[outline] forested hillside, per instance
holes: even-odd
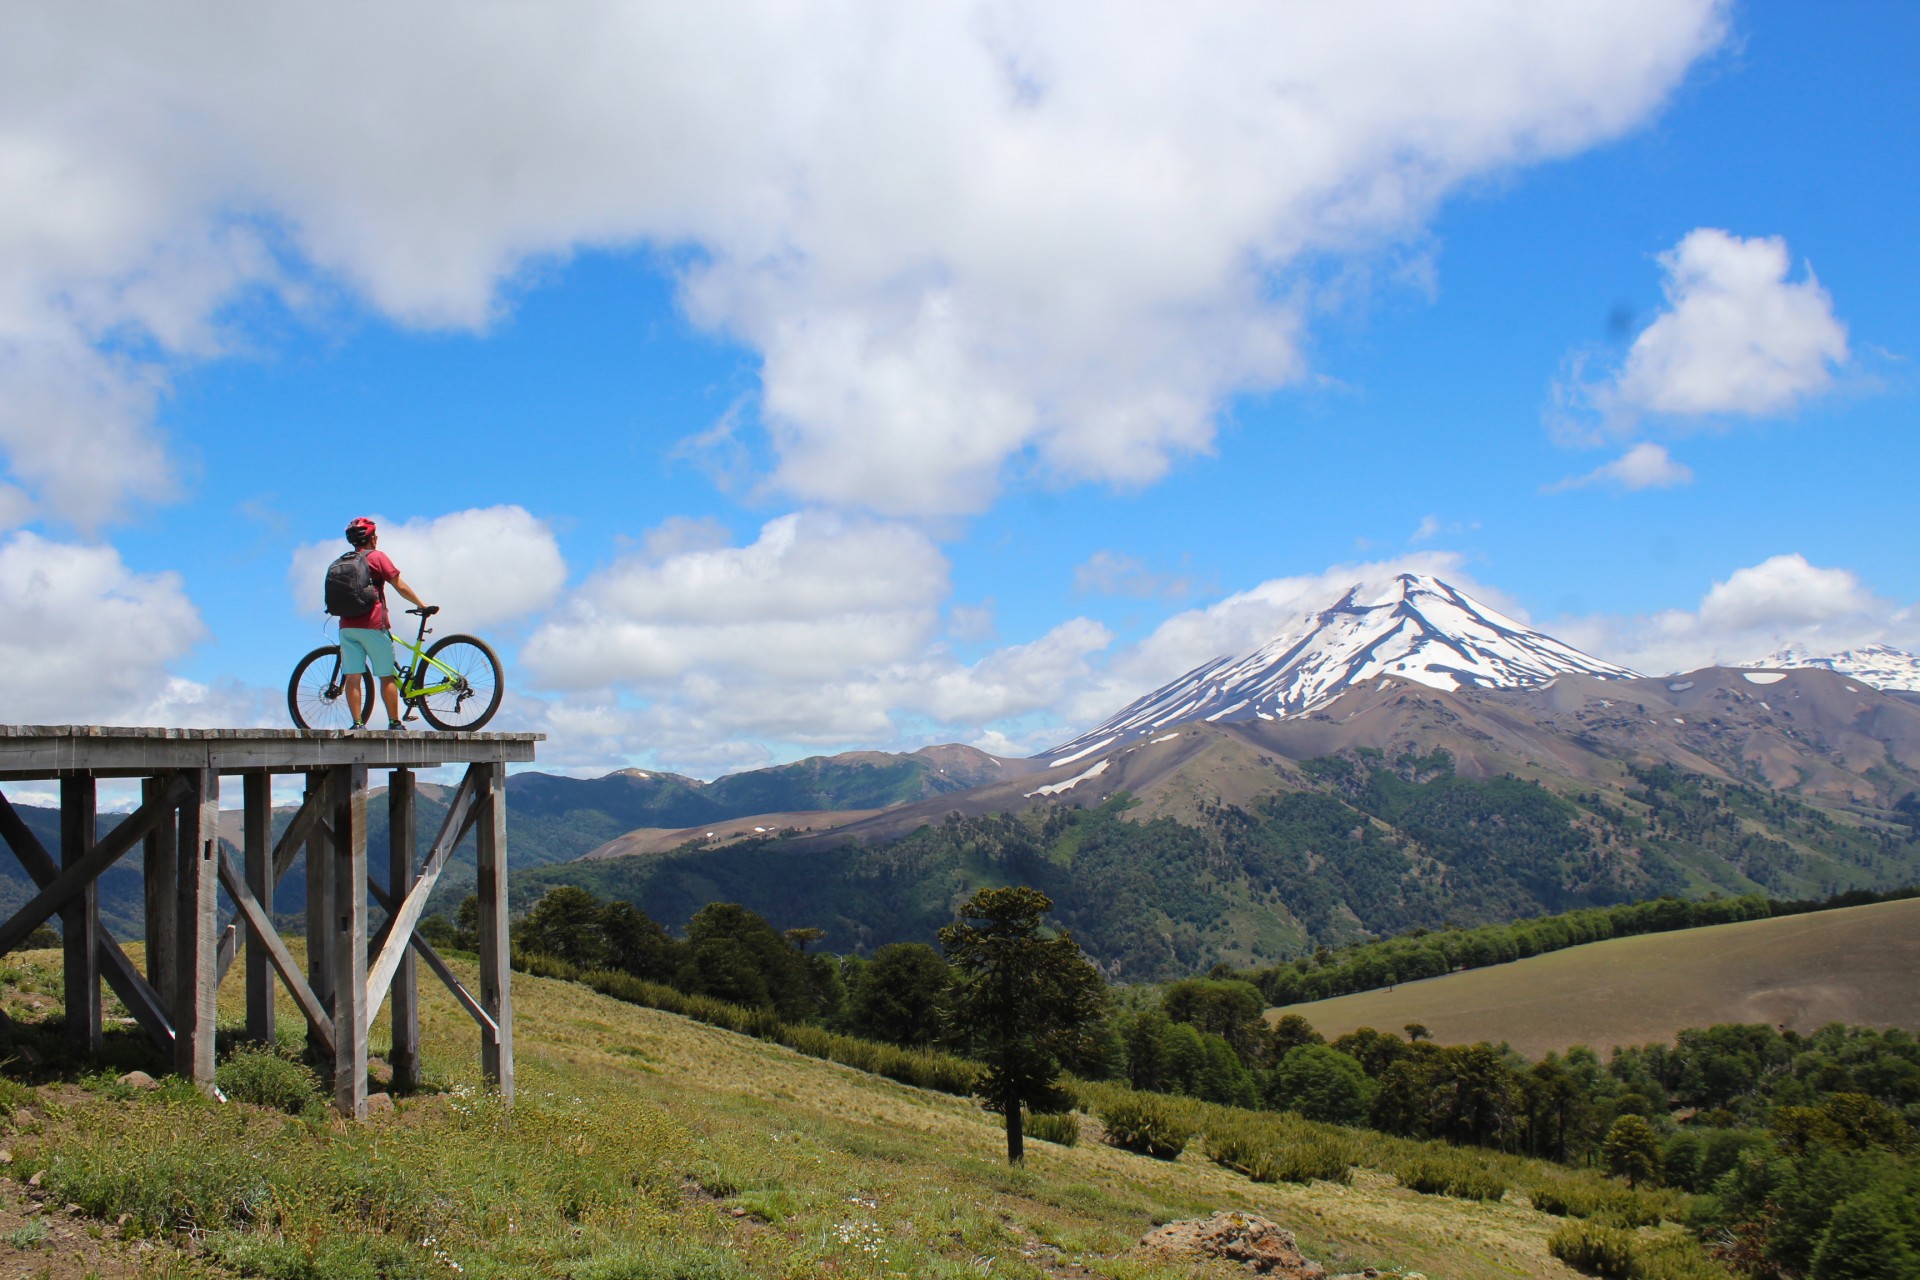
[[[1823,897],[1850,888],[1885,888],[1920,880],[1920,844],[1911,825],[1852,825],[1779,793],[1654,766],[1636,772],[1626,790],[1560,796],[1528,780],[1458,776],[1444,751],[1392,761],[1365,751],[1308,762],[1311,789],[1203,811],[1198,824],[1128,820],[1124,794],[1094,808],[1056,808],[948,819],[896,840],[798,854],[778,839],[659,856],[556,865],[515,876],[514,891],[524,902],[563,882],[633,902],[658,920],[680,920],[710,900],[743,902],[783,927],[824,928],[829,949],[841,952],[930,937],[958,901],[982,885],[1018,883],[1040,887],[1056,901],[1056,916],[1115,978],[1146,981],[1200,971],[1220,962],[1249,967],[1416,928],[1485,924],[1659,896]]]

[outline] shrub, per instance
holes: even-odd
[[[1574,1269],[1610,1280],[1630,1280],[1634,1275],[1634,1253],[1631,1236],[1624,1230],[1573,1220],[1555,1229],[1548,1241],[1549,1252]]]
[[[1024,1129],[1025,1134],[1036,1139],[1070,1147],[1077,1145],[1080,1127],[1078,1117],[1069,1112],[1060,1114],[1032,1114],[1026,1117]]]
[[[250,1224],[268,1208],[272,1193],[259,1161],[244,1148],[213,1143],[192,1146],[145,1144],[136,1154],[125,1147],[102,1143],[58,1148],[44,1171],[44,1185],[58,1201],[75,1203],[92,1216],[113,1220],[125,1214],[133,1233],[152,1234],[175,1230],[209,1231]]]
[[[1598,1185],[1569,1178],[1563,1178],[1534,1186],[1527,1195],[1534,1208],[1554,1215],[1589,1219],[1601,1225],[1631,1228],[1656,1225],[1664,1219],[1678,1220],[1685,1215],[1671,1193],[1636,1192],[1614,1185]]]
[[[1204,1151],[1210,1160],[1243,1173],[1256,1182],[1287,1182],[1302,1183],[1318,1180],[1347,1184],[1352,1180],[1351,1160],[1345,1143],[1312,1133],[1286,1134],[1272,1121],[1253,1118],[1227,1120],[1212,1117],[1204,1130]]]
[[[1175,1159],[1183,1152],[1191,1134],[1191,1129],[1181,1118],[1176,1109],[1165,1100],[1141,1094],[1130,1094],[1108,1103],[1097,1113],[1105,1132],[1105,1139],[1110,1145],[1165,1160]]]
[[[1435,1194],[1482,1201],[1499,1201],[1504,1195],[1507,1186],[1502,1178],[1482,1164],[1456,1152],[1415,1155],[1392,1170],[1403,1186],[1422,1194]]]
[[[216,1071],[216,1083],[224,1095],[231,1100],[269,1108],[297,1115],[322,1102],[321,1083],[316,1073],[306,1066],[266,1048],[244,1047],[236,1050]]]
[[[0,1077],[0,1115],[11,1115],[15,1110],[33,1104],[38,1097],[32,1089],[13,1080]]]

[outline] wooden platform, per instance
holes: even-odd
[[[67,1019],[71,1044],[82,1054],[101,1048],[100,982],[107,982],[181,1074],[214,1088],[214,995],[237,954],[245,953],[248,1038],[272,1041],[276,976],[304,1013],[310,1047],[332,1066],[336,1107],[348,1116],[366,1116],[367,1031],[384,1001],[392,998],[394,1088],[411,1088],[419,1075],[416,957],[433,969],[480,1026],[483,1072],[507,1100],[514,1090],[506,884],[506,764],[532,761],[540,734],[332,732],[0,725],[0,780],[57,780],[61,799],[60,857],[48,853],[0,793],[0,834],[42,891],[0,928],[0,954],[13,949],[56,912],[62,921]],[[480,992],[470,993],[415,928],[450,853],[471,830],[478,850]],[[143,848],[147,966],[140,972],[97,918],[97,877],[137,845]],[[273,924],[273,890],[303,848],[307,855],[307,965],[303,974]],[[415,770],[466,764],[440,829],[421,858],[415,815]],[[369,769],[387,770],[390,843],[385,889],[369,875],[366,832]],[[143,803],[108,834],[97,836],[97,779],[140,778]],[[306,783],[302,806],[277,841],[272,838],[271,778],[302,773]],[[240,778],[243,804],[240,859],[218,840],[221,777]],[[221,929],[219,890],[235,904],[234,919]],[[370,933],[371,902],[385,911],[384,923]]]

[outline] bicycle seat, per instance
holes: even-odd
[[[410,608],[406,610],[406,614],[424,617],[432,617],[440,611],[440,606],[434,606],[427,606],[420,608]]]

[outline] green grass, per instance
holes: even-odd
[[[1583,1043],[1605,1054],[1611,1047],[1670,1041],[1680,1029],[1728,1023],[1765,1023],[1810,1032],[1829,1022],[1878,1027],[1920,1025],[1920,986],[1909,979],[1920,962],[1920,898],[1857,907],[1608,940],[1499,965],[1337,998],[1288,1006],[1330,1039],[1364,1025],[1390,1030],[1416,1021],[1428,1027],[1436,1040],[1445,1044],[1506,1043],[1530,1059]]]
[[[79,1204],[103,1232],[148,1235],[163,1247],[148,1258],[187,1259],[180,1245],[198,1239],[206,1266],[261,1277],[680,1277],[764,1280],[785,1277],[1005,1276],[1034,1280],[1077,1266],[1108,1280],[1170,1280],[1189,1271],[1126,1260],[1125,1251],[1155,1224],[1230,1208],[1263,1214],[1296,1232],[1304,1251],[1338,1273],[1370,1267],[1451,1276],[1534,1276],[1570,1280],[1576,1274],[1547,1252],[1550,1233],[1568,1223],[1511,1195],[1494,1202],[1410,1194],[1391,1171],[1400,1160],[1445,1148],[1177,1099],[1149,1099],[1194,1140],[1174,1159],[1149,1159],[1095,1140],[1094,1121],[1076,1115],[1088,1138],[1069,1148],[1034,1133],[1023,1168],[1007,1168],[1001,1120],[971,1102],[552,980],[516,975],[519,1101],[508,1111],[477,1086],[477,1033],[448,997],[423,987],[425,1067],[445,1090],[402,1100],[398,1112],[359,1126],[247,1103],[217,1104],[187,1090],[43,1086],[32,1105],[44,1122],[13,1140],[12,1178],[39,1172],[50,1198]],[[1508,1157],[1473,1153],[1513,1188],[1592,1177]],[[1130,1099],[1119,1086],[1076,1083],[1083,1109],[1094,1116]],[[1265,1182],[1248,1175],[1264,1150],[1285,1156]],[[238,987],[222,992],[223,1026],[241,1017]],[[282,1004],[284,1042],[296,1040],[291,1004]],[[1237,1132],[1239,1159],[1219,1161]]]

